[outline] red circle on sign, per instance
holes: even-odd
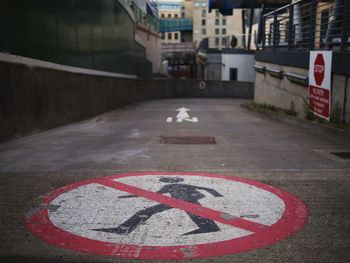
[[[137,173],[127,173],[88,180],[71,184],[58,189],[47,195],[43,199],[39,209],[33,214],[31,211],[24,219],[26,227],[35,235],[41,239],[60,247],[74,251],[90,253],[98,255],[106,255],[124,258],[132,258],[152,260],[163,260],[193,258],[204,258],[239,253],[244,252],[263,247],[273,244],[295,233],[302,228],[307,221],[308,213],[306,206],[297,198],[293,195],[287,192],[260,182],[238,177],[204,173],[139,172]],[[66,231],[54,225],[50,220],[48,210],[51,203],[56,198],[64,193],[80,187],[95,183],[107,185],[113,179],[135,176],[143,176],[143,175],[186,176],[197,176],[224,179],[241,183],[256,187],[271,193],[279,198],[283,201],[285,208],[284,212],[280,219],[272,225],[262,229],[256,228],[256,232],[242,237],[217,242],[195,245],[161,246],[149,246],[111,243],[91,239],[76,235]],[[188,211],[195,205],[175,199],[163,195],[152,193],[160,196],[169,202],[173,202],[172,207],[188,206],[182,208]],[[147,191],[130,186],[133,191]],[[216,215],[214,210],[209,212],[214,219]],[[240,218],[235,218],[231,220],[240,222]],[[190,255],[185,252],[190,250]],[[129,191],[127,187],[124,191]],[[152,192],[149,193],[151,199]]]
[[[325,63],[324,58],[322,54],[318,54],[316,57],[314,65],[314,75],[315,81],[318,86],[322,85],[323,79],[324,81],[325,69]]]

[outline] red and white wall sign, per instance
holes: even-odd
[[[301,201],[291,194],[282,190],[256,181],[235,177],[215,174],[197,173],[144,172],[121,174],[79,182],[60,188],[45,196],[39,208],[25,217],[25,225],[35,235],[41,239],[60,247],[74,251],[85,252],[100,255],[108,255],[118,257],[157,260],[176,260],[188,258],[204,258],[244,252],[273,244],[299,231],[307,221],[307,209]]]
[[[331,80],[332,58],[332,51],[310,51],[309,72],[309,87],[308,91],[309,97],[309,108],[312,112],[318,116],[328,120],[330,119],[331,101]]]

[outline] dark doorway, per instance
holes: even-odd
[[[237,81],[237,72],[238,72],[237,68],[230,68],[230,80],[233,81]]]

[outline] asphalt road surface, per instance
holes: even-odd
[[[23,137],[0,145],[0,193],[1,199],[0,262],[62,262],[66,263],[81,262],[144,262],[138,259],[96,255],[92,253],[72,251],[42,240],[28,230],[24,223],[26,218],[36,212],[44,195],[64,186],[86,180],[123,173],[138,172],[161,172],[212,173],[257,181],[275,187],[291,194],[303,202],[308,210],[307,223],[296,232],[284,239],[270,245],[240,253],[198,259],[184,249],[185,260],[193,262],[315,262],[319,263],[350,262],[350,160],[331,154],[335,152],[350,152],[349,140],[327,133],[320,133],[278,122],[240,107],[246,101],[229,99],[173,99],[142,102],[84,121]],[[191,188],[180,181],[188,178],[179,176],[170,188],[157,188],[160,194],[178,198],[198,205],[210,196],[217,201],[225,193],[225,185],[206,189],[192,188],[196,182],[191,179]],[[157,206],[152,210],[145,204],[137,215],[150,218],[147,224],[162,233],[165,242],[180,229],[179,225],[169,225],[169,236],[161,229],[172,220],[160,215],[165,212],[170,217],[177,209],[171,209],[165,205]],[[106,200],[98,201],[93,195],[87,194],[94,206],[78,209],[76,214],[67,214],[67,219],[78,217],[83,225],[85,217],[99,217],[93,208]],[[214,234],[209,233],[207,242],[222,238],[218,227],[223,229],[217,220],[201,219]],[[193,197],[181,197],[176,191],[181,183],[186,191],[192,191]],[[129,193],[115,199],[133,202],[141,199]],[[184,213],[189,224],[200,223],[201,217],[190,217]],[[134,183],[141,185],[149,184],[149,190],[159,182],[146,180]],[[54,214],[59,206],[52,205],[47,209]],[[238,193],[232,193],[232,199],[228,191],[227,201],[236,198]],[[142,224],[133,222],[135,229],[142,228]],[[62,202],[71,200],[67,193]],[[203,178],[198,184],[204,183],[208,178]],[[201,242],[198,234],[195,242]],[[251,215],[251,220],[260,215]],[[123,225],[131,225],[130,220]],[[130,228],[128,234],[136,230]],[[255,197],[258,204],[259,195]]]

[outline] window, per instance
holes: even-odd
[[[215,34],[218,35],[219,35],[219,29],[217,27],[215,30]]]
[[[219,10],[216,9],[215,12],[215,14],[217,17],[220,16]]]
[[[219,42],[220,40],[217,36],[215,39],[215,45],[219,45]]]
[[[168,18],[171,18],[171,14],[168,14]]]
[[[168,40],[171,40],[172,38],[172,33],[168,33],[167,36],[168,34]]]
[[[230,68],[230,74],[229,72],[230,78],[230,80],[233,81],[237,81],[238,69],[236,68]]]
[[[273,30],[274,26],[273,28],[274,24],[272,22],[269,27],[268,40],[268,44],[271,45],[272,43],[272,34]]]
[[[165,17],[164,13],[162,13],[161,16],[163,19]]]
[[[165,33],[162,33],[162,39],[165,39]]]
[[[178,40],[178,33],[174,33],[174,39],[177,40]]]
[[[224,47],[228,47],[228,40],[227,42],[228,38],[227,37],[223,37],[222,40],[222,44]]]
[[[174,17],[177,18],[178,18],[178,14],[175,14]]]
[[[202,29],[202,35],[206,35],[206,29]]]
[[[202,26],[205,26],[206,24],[206,20],[203,19],[202,22]]]
[[[220,25],[220,20],[219,19],[215,19],[215,25]]]
[[[185,18],[185,13],[182,12],[181,15],[182,18]]]
[[[226,35],[226,29],[224,27],[222,30],[222,35]]]
[[[202,9],[202,17],[205,17],[206,15],[206,10],[204,9]]]
[[[222,25],[226,25],[226,19],[222,19]]]
[[[158,8],[161,9],[166,9],[179,10],[181,7],[181,5],[177,3],[171,3],[167,4],[163,3],[159,3]]]

